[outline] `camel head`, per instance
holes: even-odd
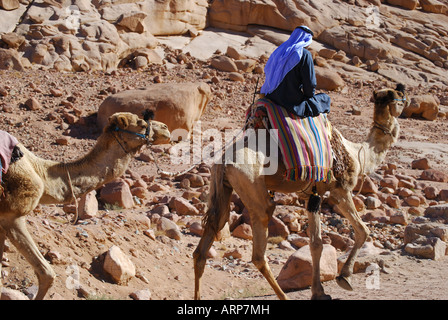
[[[126,144],[126,150],[133,151],[139,150],[144,144],[162,144],[170,142],[170,133],[167,126],[163,123],[158,121],[148,119],[148,122],[145,121],[135,114],[126,112],[118,112],[109,117],[109,125],[105,127],[104,131],[113,133],[115,137],[121,143]],[[149,123],[149,131],[148,129],[148,125]]]
[[[381,120],[388,120],[393,117],[396,118],[401,114],[405,106],[409,105],[409,101],[405,93],[405,86],[399,83],[395,89],[389,89],[375,90],[373,94],[373,100],[375,104],[374,120],[380,122],[384,122]]]

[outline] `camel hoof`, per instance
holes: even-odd
[[[348,277],[347,277],[340,276],[336,277],[337,284],[342,288],[346,290],[353,291],[353,289],[351,285],[350,281]]]
[[[313,294],[311,298],[311,300],[332,300],[331,296],[326,294],[316,295],[318,294]]]

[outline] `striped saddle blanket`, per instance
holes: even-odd
[[[3,193],[2,178],[3,174],[7,172],[10,164],[14,149],[18,142],[16,138],[8,133],[4,131],[0,130],[0,197]]]
[[[299,180],[330,182],[332,174],[331,171],[333,158],[332,149],[330,143],[331,125],[325,113],[315,117],[302,118],[290,113],[284,108],[265,98],[257,100],[248,110],[246,114],[246,124],[255,118],[267,124],[263,118],[268,118],[271,129],[278,129],[278,139],[277,143],[281,152],[286,169],[285,179],[294,181]],[[259,123],[254,126],[255,129],[260,126]]]

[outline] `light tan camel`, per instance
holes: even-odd
[[[157,121],[148,120],[148,123],[131,113],[116,113],[109,118],[109,125],[105,127],[94,148],[84,157],[72,162],[64,163],[41,159],[32,153],[19,143],[18,146],[23,153],[23,157],[10,165],[7,173],[3,176],[4,186],[4,196],[0,196],[0,263],[3,252],[5,239],[8,238],[28,261],[32,266],[38,278],[39,289],[35,299],[43,299],[46,293],[52,284],[55,277],[54,271],[39,251],[26,227],[26,215],[32,211],[38,204],[46,204],[69,203],[76,197],[95,189],[123,174],[134,155],[138,151],[147,143],[156,144],[167,143],[170,139],[170,134],[165,124]]]
[[[280,299],[288,299],[273,276],[265,257],[269,221],[275,209],[275,204],[268,191],[287,193],[309,190],[310,186],[309,181],[285,181],[283,177],[286,170],[282,160],[278,161],[279,168],[274,175],[263,175],[263,164],[266,157],[261,151],[245,146],[235,150],[236,159],[251,159],[245,163],[236,163],[228,159],[224,164],[215,164],[212,168],[212,174],[210,183],[209,208],[204,218],[204,233],[194,253],[195,285],[194,298],[200,300],[200,287],[207,254],[218,231],[222,229],[229,218],[231,194],[233,190],[237,193],[249,212],[253,234],[253,246],[252,261],[269,283]],[[333,127],[331,143],[333,151],[339,160],[333,159],[333,171],[334,177],[330,183],[319,182],[314,184],[320,197],[328,190],[341,211],[353,227],[355,232],[355,243],[337,279],[339,285],[348,290],[352,290],[350,279],[357,254],[367,238],[369,231],[358,214],[352,199],[352,191],[356,184],[361,173],[369,174],[382,162],[390,146],[397,141],[399,129],[397,118],[401,113],[406,101],[404,86],[399,85],[396,90],[386,89],[374,92],[374,122],[365,143],[358,144],[347,140]],[[312,299],[330,299],[331,297],[325,294],[320,279],[320,259],[323,246],[321,235],[319,211],[308,213],[313,271],[312,290]]]

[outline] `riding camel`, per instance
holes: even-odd
[[[210,185],[209,208],[204,217],[204,233],[194,253],[195,287],[194,298],[200,300],[200,287],[205,265],[207,254],[217,234],[229,219],[230,203],[232,191],[237,193],[250,214],[253,234],[253,246],[252,261],[272,287],[279,299],[288,298],[275,279],[265,257],[269,222],[275,209],[275,204],[268,191],[275,191],[284,193],[307,192],[313,187],[320,197],[328,190],[342,213],[354,228],[355,243],[336,281],[344,289],[353,290],[350,281],[355,260],[368,235],[369,231],[359,216],[352,199],[352,192],[361,174],[371,174],[384,159],[388,150],[397,140],[399,129],[398,117],[407,103],[403,85],[398,85],[396,89],[384,89],[373,92],[374,108],[373,123],[366,141],[362,143],[356,143],[346,140],[336,128],[332,128],[330,141],[333,151],[332,170],[333,178],[329,182],[291,181],[284,179],[285,169],[282,159],[278,160],[278,169],[274,175],[263,175],[263,164],[267,157],[263,152],[247,146],[236,148],[235,159],[250,159],[241,164],[228,159],[221,164],[213,164]],[[310,230],[310,247],[312,258],[312,299],[332,299],[325,292],[320,280],[320,259],[323,246],[321,235],[319,203],[317,210],[307,210]],[[306,198],[306,207],[310,201]],[[229,148],[235,148],[235,143]],[[253,133],[257,135],[257,129]]]
[[[4,192],[0,197],[0,263],[3,254],[4,244],[6,237],[12,242],[32,266],[38,278],[39,288],[35,299],[43,299],[55,279],[55,272],[41,254],[26,227],[26,215],[35,209],[38,204],[56,204],[69,203],[74,199],[120,176],[124,173],[135,153],[147,144],[160,144],[167,143],[170,139],[170,133],[164,123],[148,119],[142,120],[137,115],[130,113],[116,113],[109,118],[109,124],[105,128],[91,151],[83,157],[72,162],[58,162],[39,158],[28,150],[21,144],[17,145],[23,154],[21,158],[10,165],[7,173],[3,176]]]

